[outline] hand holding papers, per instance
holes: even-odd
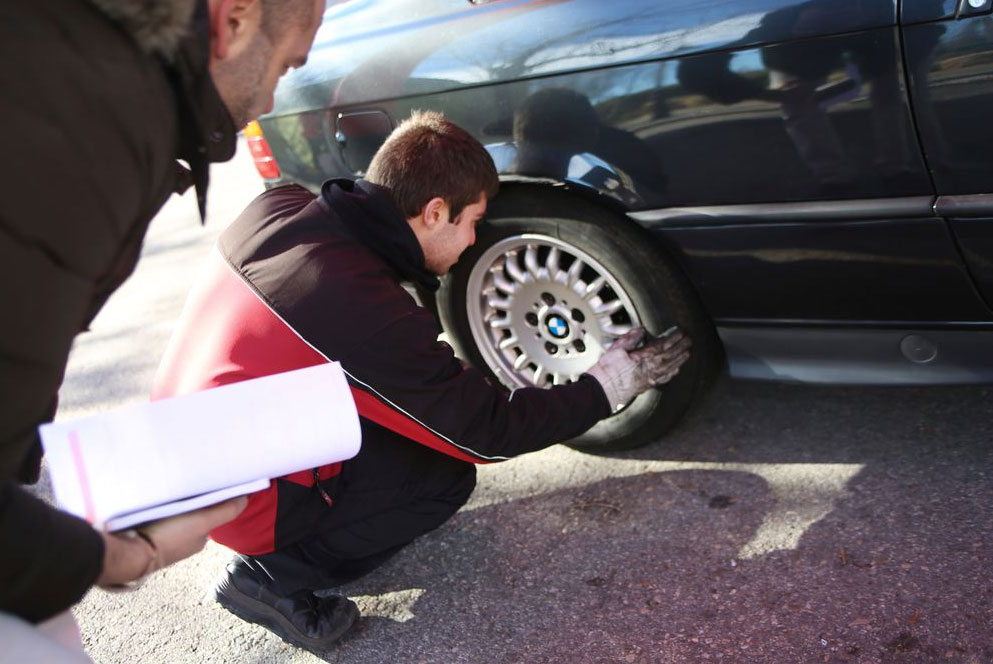
[[[146,577],[157,570],[197,553],[203,548],[210,532],[215,528],[233,519],[243,510],[249,500],[245,497],[240,497],[190,512],[176,515],[143,525],[140,530],[130,530],[120,534],[102,532],[104,543],[104,557],[101,574],[96,581],[96,585],[110,591],[132,590],[140,586]]]
[[[361,437],[358,418],[345,376],[337,362],[224,386],[166,400],[129,406],[108,413],[44,425],[39,428],[51,473],[55,495],[60,506],[102,528],[116,529],[186,511],[265,488],[271,478],[349,458],[358,453]]]

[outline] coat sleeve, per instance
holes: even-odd
[[[99,575],[102,568],[104,549],[101,536],[85,521],[56,510],[8,480],[0,486],[0,533],[3,539],[0,569],[0,611],[14,614],[33,622],[44,620],[65,610],[80,600]]]
[[[587,374],[574,383],[549,389],[523,388],[511,391],[492,385],[479,370],[464,367],[447,344],[438,341],[436,323],[427,311],[419,310],[393,322],[350,351],[341,361],[343,367],[358,387],[395,411],[410,425],[424,427],[441,441],[431,446],[453,456],[476,462],[502,461],[524,453],[538,450],[579,435],[610,414],[607,398],[598,382]],[[407,435],[417,441],[419,436]]]
[[[63,514],[16,486],[16,478],[31,481],[36,477],[39,450],[36,425],[51,418],[52,404],[62,378],[64,363],[75,332],[83,320],[92,296],[92,285],[52,259],[46,251],[26,241],[19,241],[0,228],[0,299],[8,316],[0,327],[0,525],[0,610],[33,621],[43,620],[68,608],[79,599],[98,575],[102,564],[102,539],[87,523]]]

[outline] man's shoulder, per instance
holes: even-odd
[[[253,210],[263,210],[269,213],[281,211],[288,215],[296,214],[309,204],[315,201],[316,197],[314,193],[299,184],[286,184],[266,190],[252,201],[246,209],[246,212]]]
[[[221,246],[230,245],[234,246],[255,245],[264,241],[270,241],[273,233],[285,234],[288,225],[295,229],[299,224],[288,224],[292,220],[305,215],[301,215],[316,198],[314,194],[300,185],[290,184],[269,189],[257,196],[221,234]]]
[[[358,240],[312,192],[300,185],[287,185],[271,189],[259,195],[219,237],[218,248],[232,266],[262,290],[283,292],[282,301],[303,302],[316,298],[354,299],[356,293],[387,300],[391,292],[403,293],[389,265],[374,251]]]

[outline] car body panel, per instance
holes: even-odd
[[[631,196],[619,197],[617,184],[608,182],[596,188],[598,194],[623,200],[628,209],[648,209],[668,206],[918,195],[934,193],[914,136],[893,27],[740,51],[709,54],[484,86],[469,86],[443,93],[445,114],[489,145],[516,143],[520,158],[503,172],[566,180],[571,156],[590,153],[613,169]],[[289,161],[292,179],[316,189],[329,173],[361,174],[366,164],[347,163],[335,138],[335,113],[320,109],[262,120],[278,162]],[[435,95],[411,95],[359,107],[335,107],[339,113],[383,112],[395,121],[418,108],[433,108],[441,99]],[[824,53],[812,67],[773,71],[763,61],[785,64],[811,57],[810,53]],[[784,102],[747,95],[776,95],[776,87],[792,86]],[[858,58],[873,59],[871,73],[857,64]],[[291,159],[279,157],[294,144],[300,146]]]
[[[937,329],[929,327],[913,327],[894,329],[792,327],[782,328],[735,326],[717,328],[729,359],[730,374],[739,378],[790,382],[840,384],[905,385],[966,384],[993,382],[993,331],[986,329]]]
[[[919,131],[939,197],[936,209],[949,220],[964,259],[987,303],[993,304],[993,196],[989,195],[993,188],[993,130],[989,110],[993,102],[993,16],[982,15],[906,27],[906,58]]]
[[[907,25],[916,23],[929,22],[953,18],[962,0],[903,0],[900,7],[901,23]]]
[[[990,321],[991,312],[972,286],[972,280],[952,243],[944,220],[934,218],[848,221],[838,223],[804,222],[704,227],[660,230],[697,288],[715,324],[745,324],[759,320],[784,324],[826,322],[841,324],[860,321],[871,324],[902,322],[922,323]]]
[[[670,58],[681,55],[859,31],[896,24],[896,0],[849,0],[841,5],[831,0],[621,0],[606,5],[600,0],[501,0],[477,5],[464,0],[357,0],[330,7],[310,53],[311,66],[288,74],[277,93],[275,114],[297,113],[329,106],[344,107],[407,95],[427,94],[473,85],[485,85],[573,71]]]
[[[980,196],[989,190],[993,124],[983,121],[993,100],[990,16],[962,18],[959,0],[902,0],[899,24],[896,0],[624,0],[501,0],[473,4],[463,0],[354,0],[330,7],[307,66],[283,79],[277,91],[275,112],[260,120],[285,178],[316,190],[327,177],[360,176],[389,129],[415,109],[439,109],[487,146],[503,179],[535,184],[535,196],[549,183],[622,213],[619,223],[639,224],[680,264],[727,344],[732,370],[754,378],[786,374],[756,370],[762,329],[793,329],[800,340],[812,330],[886,329],[891,342],[904,329],[993,330],[989,221],[993,216],[993,198]],[[803,354],[835,339],[841,352],[861,338],[872,348],[884,337],[818,335],[789,356],[790,373],[811,381],[818,373],[803,370]],[[993,375],[992,371],[934,370],[908,365],[907,382],[946,382]],[[966,148],[968,168],[942,159],[941,141],[947,135]],[[900,354],[882,382],[900,382]],[[949,335],[942,342],[967,346],[961,335]],[[866,382],[853,363],[852,381]],[[824,371],[834,383],[843,372]]]
[[[905,44],[908,72],[920,136],[937,191],[940,195],[989,193],[993,188],[993,125],[989,118],[993,94],[993,15],[905,27]]]
[[[974,278],[988,305],[993,307],[993,217],[971,219],[952,219],[951,223],[960,243],[964,257]]]

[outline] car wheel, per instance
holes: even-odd
[[[723,357],[712,326],[702,311],[691,288],[674,263],[642,230],[618,215],[565,193],[510,188],[491,202],[486,222],[478,231],[476,244],[465,252],[440,289],[437,300],[440,319],[458,353],[510,388],[536,386],[544,388],[577,380],[618,337],[639,324],[655,335],[676,324],[689,333],[694,343],[691,358],[673,381],[645,393],[568,445],[588,451],[610,451],[640,446],[658,439],[681,419],[715,374]]]

